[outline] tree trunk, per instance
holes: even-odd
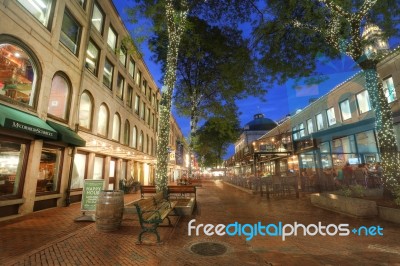
[[[179,12],[175,11],[172,1],[166,1],[166,13],[168,33],[168,46],[167,53],[166,72],[164,78],[164,85],[162,89],[162,98],[160,104],[160,113],[158,139],[157,162],[156,176],[155,183],[157,191],[162,191],[166,192],[168,183],[168,173],[169,151],[168,143],[169,143],[170,124],[171,106],[173,90],[176,79],[177,60],[180,41],[186,24],[187,11],[187,4],[186,0],[182,0],[183,11]],[[176,20],[177,16],[179,16],[181,20]]]
[[[378,141],[383,171],[383,176],[384,188],[392,192],[398,184],[399,158],[393,126],[392,113],[389,105],[383,91],[383,85],[379,77],[376,67],[364,70],[366,78],[366,85],[371,101],[372,106],[375,112],[376,121],[375,124],[378,137]]]

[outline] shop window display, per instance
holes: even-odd
[[[2,43],[0,46],[0,96],[9,98],[14,101],[33,106],[37,79],[37,69],[31,57],[21,47],[8,43]]]
[[[61,148],[51,148],[45,146],[42,150],[38,172],[36,193],[55,192],[58,190],[58,181],[61,168],[60,166],[61,158]]]
[[[27,154],[27,145],[10,141],[6,141],[2,140],[0,143],[0,197],[4,197],[15,196],[18,194],[22,175],[23,171],[22,170],[26,154]]]
[[[83,188],[84,180],[86,177],[86,172],[87,158],[87,154],[76,153],[74,159],[74,164],[73,169],[70,189],[79,189]]]

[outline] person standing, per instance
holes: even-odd
[[[344,182],[343,182],[345,186],[349,186],[351,184],[353,176],[353,170],[349,163],[347,162],[345,166],[342,169],[343,174],[344,178]]]

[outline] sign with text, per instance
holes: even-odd
[[[81,210],[84,211],[95,211],[96,209],[96,203],[100,192],[103,188],[104,182],[104,180],[85,180],[84,184],[82,196],[81,206]]]

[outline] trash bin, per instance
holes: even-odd
[[[96,229],[99,231],[106,232],[113,231],[117,230],[120,226],[122,221],[124,206],[124,193],[120,190],[116,191],[112,190],[101,190],[96,205]]]

